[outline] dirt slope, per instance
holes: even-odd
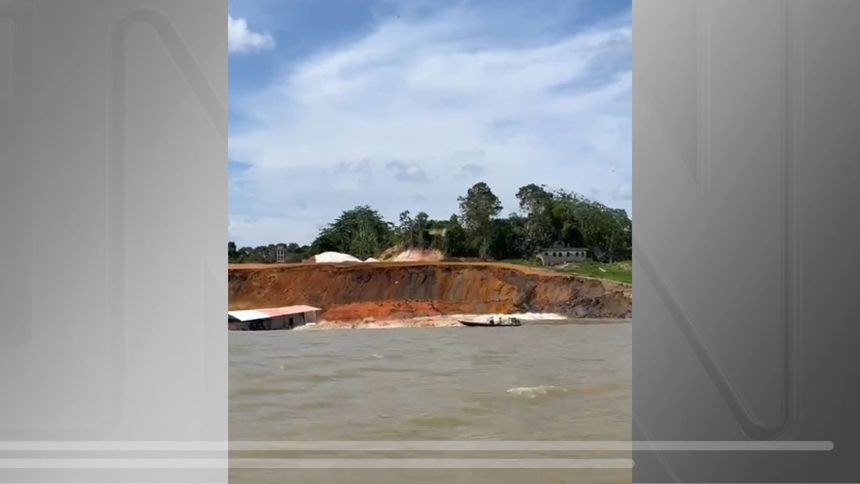
[[[565,275],[539,269],[496,263],[417,262],[412,263],[310,264],[277,265],[230,265],[228,278],[230,309],[245,309],[298,304],[307,304],[324,308],[323,318],[330,320],[356,320],[366,318],[403,318],[444,314],[508,313],[517,312],[552,312],[581,318],[627,318],[631,316],[632,295],[630,286],[612,282]]]

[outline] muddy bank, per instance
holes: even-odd
[[[230,265],[228,275],[229,309],[247,309],[297,304],[307,304],[323,308],[323,319],[329,321],[360,321],[370,318],[379,321],[403,320],[422,317],[458,314],[507,314],[533,312],[554,313],[573,318],[614,319],[631,317],[632,293],[629,285],[556,273],[552,271],[498,263],[417,262],[412,263],[314,264],[272,265]]]

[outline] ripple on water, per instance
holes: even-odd
[[[361,376],[361,369],[347,369],[326,373],[297,373],[289,376],[285,381],[297,382],[300,383],[325,383],[337,381],[357,378]]]
[[[497,366],[510,363],[512,357],[510,353],[500,352],[497,353],[493,352],[482,352],[471,357],[472,364],[478,366]]]
[[[230,336],[230,430],[241,440],[467,440],[477,438],[500,440],[580,440],[592,434],[595,440],[622,440],[629,433],[630,397],[630,326],[543,325],[509,332],[465,331],[460,328],[392,331],[285,332],[281,338],[257,338],[242,334]],[[267,481],[250,479],[244,482],[260,484]]]
[[[467,426],[469,424],[469,420],[450,415],[428,414],[430,415],[420,415],[408,418],[405,422],[407,426],[419,428],[434,429],[449,429]]]
[[[366,378],[371,378],[375,375],[382,378],[389,377],[393,378],[399,375],[410,375],[418,373],[415,369],[407,368],[376,367],[368,366],[366,367],[361,367],[357,368]]]
[[[312,401],[308,401],[297,404],[297,408],[300,410],[306,411],[323,410],[336,408],[337,406],[334,401],[330,400],[316,400]]]

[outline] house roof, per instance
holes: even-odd
[[[228,316],[243,321],[248,321],[264,319],[295,314],[300,314],[308,312],[320,311],[320,308],[304,305],[296,305],[283,307],[245,310],[240,310],[228,311]]]

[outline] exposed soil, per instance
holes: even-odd
[[[435,250],[408,249],[392,255],[390,258],[382,259],[385,260],[395,262],[439,262],[443,260],[444,256],[440,251]]]
[[[608,281],[561,274],[543,269],[498,263],[452,262],[389,262],[383,263],[311,264],[266,265],[258,264],[241,264],[228,266],[229,309],[247,309],[300,304],[307,304],[323,308],[323,319],[331,321],[359,321],[369,318],[381,320],[403,319],[450,314],[503,314],[523,312],[556,313],[575,318],[631,318],[632,292],[629,285]]]

